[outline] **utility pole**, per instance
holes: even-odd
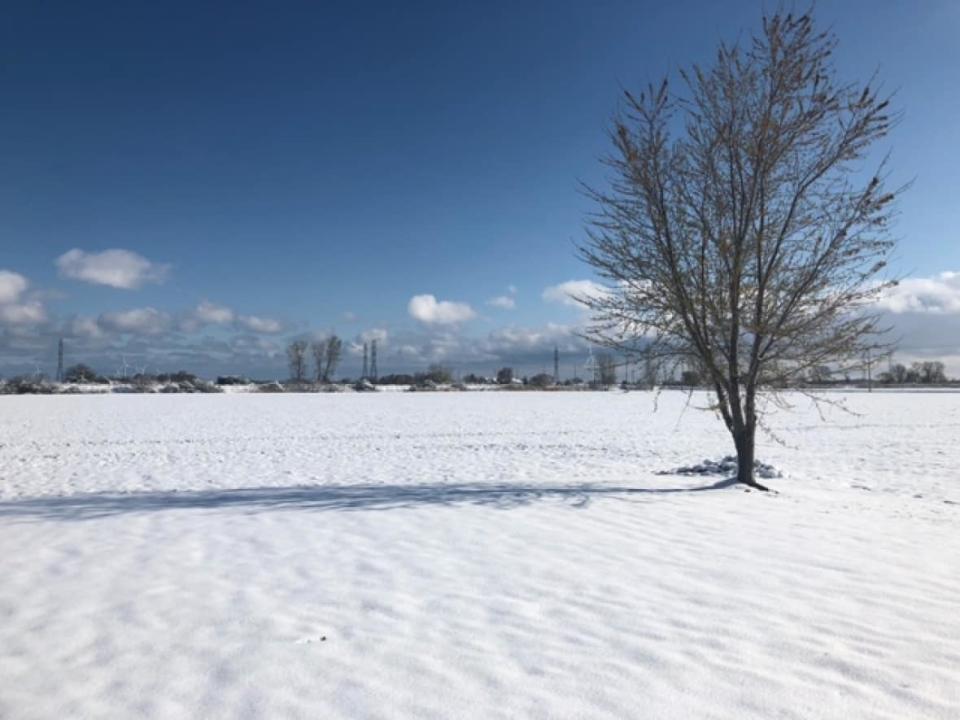
[[[363,363],[362,368],[361,379],[366,379],[368,376],[368,343],[364,341],[363,348]]]
[[[56,379],[57,383],[62,383],[64,380],[64,342],[61,336],[58,343],[58,361]]]
[[[555,345],[554,352],[554,368],[553,379],[555,384],[559,384],[559,352],[558,347],[559,346]]]
[[[375,339],[371,341],[370,373],[370,377],[373,382],[376,382],[378,377],[377,358],[377,340]]]

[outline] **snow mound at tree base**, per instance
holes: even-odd
[[[721,461],[705,459],[699,464],[681,467],[667,471],[663,471],[657,474],[702,475],[719,475],[736,476],[738,468],[737,458],[733,456],[726,456]],[[757,461],[754,461],[754,468],[755,476],[762,479],[774,479],[783,477],[783,473],[771,465]]]

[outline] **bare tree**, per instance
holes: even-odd
[[[329,383],[334,374],[342,356],[342,340],[334,334],[324,340],[315,342],[310,346],[313,355],[317,382]]]
[[[326,355],[324,373],[323,378],[325,382],[329,382],[333,376],[340,361],[342,353],[342,341],[338,336],[334,334],[327,339],[326,346]]]
[[[616,363],[613,355],[609,353],[599,353],[596,358],[597,366],[597,382],[603,386],[610,386],[616,384]]]
[[[944,363],[939,361],[924,361],[912,363],[911,370],[918,383],[925,384],[941,384],[947,382]]]
[[[316,382],[322,382],[324,377],[324,368],[326,356],[326,340],[312,342],[310,346],[311,353],[313,357],[315,372],[314,376]]]
[[[306,341],[302,340],[298,340],[290,343],[287,349],[287,354],[291,380],[298,382],[304,382],[307,375],[307,351],[308,345]]]
[[[832,374],[831,366],[825,365],[815,365],[808,370],[808,379],[810,383],[817,384],[824,384],[830,382]]]
[[[652,389],[659,383],[660,377],[660,372],[659,363],[648,353],[644,358],[644,364],[642,377],[642,381],[645,386]]]
[[[899,384],[903,384],[907,382],[908,376],[908,370],[902,363],[896,363],[890,367],[890,373],[892,382]]]
[[[440,363],[431,363],[428,367],[426,373],[417,373],[417,377],[423,380],[428,380],[439,385],[449,384],[453,382],[453,373],[451,369]]]
[[[858,186],[857,177],[874,142],[886,136],[895,120],[876,88],[837,82],[831,63],[835,37],[815,30],[811,15],[776,14],[763,20],[762,31],[744,47],[721,45],[712,68],[693,67],[682,73],[684,93],[675,96],[666,81],[638,97],[626,92],[625,107],[611,134],[616,151],[606,160],[614,178],[608,191],[587,190],[598,204],[580,253],[606,283],[608,292],[580,299],[593,310],[594,320],[586,336],[611,348],[702,368],[719,413],[733,438],[738,458],[738,481],[761,489],[753,474],[759,391],[787,386],[818,365],[830,364],[842,372],[886,351],[871,301],[893,283],[880,278],[893,243],[886,230],[897,192],[884,190],[883,165]]]
[[[340,359],[343,355],[343,341],[335,335],[331,335],[329,340],[327,340],[327,380],[333,377],[333,374],[337,371],[337,367],[340,363]]]

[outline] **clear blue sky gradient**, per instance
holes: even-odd
[[[355,332],[371,326],[411,326],[406,302],[418,292],[470,303],[482,316],[467,332],[483,333],[498,325],[533,325],[568,321],[573,310],[541,301],[544,286],[589,275],[572,251],[589,208],[577,181],[601,182],[607,129],[622,87],[635,88],[694,61],[709,61],[719,40],[732,40],[760,24],[761,2],[683,2],[313,3],[22,2],[5,6],[0,32],[0,157],[0,266],[30,277],[32,285],[55,293],[49,308],[62,316],[148,306],[174,312],[206,298],[244,312],[280,317],[295,327]],[[960,268],[960,162],[960,2],[820,1],[816,16],[840,36],[837,65],[842,76],[863,80],[876,69],[906,115],[891,140],[893,181],[916,180],[900,205],[898,272],[926,276]],[[131,293],[59,279],[52,260],[74,246],[90,251],[122,247],[173,266],[168,282]],[[485,307],[484,302],[516,284],[517,309],[509,313]]]

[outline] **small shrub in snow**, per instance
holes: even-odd
[[[276,380],[272,382],[262,383],[257,386],[257,391],[265,393],[280,393],[284,392],[284,386]]]
[[[80,363],[72,366],[67,369],[64,374],[64,382],[70,383],[89,384],[105,384],[109,381],[90,367],[84,364]]]
[[[222,386],[227,385],[247,385],[251,382],[248,378],[241,376],[235,376],[231,375],[229,376],[218,376],[215,383]]]
[[[733,456],[727,456],[718,461],[705,459],[699,464],[677,468],[663,474],[696,475],[721,475],[736,476],[738,468],[737,458]],[[754,461],[755,476],[766,479],[782,478],[782,473],[771,465],[757,461]]]
[[[554,385],[554,380],[553,376],[546,373],[539,373],[530,378],[528,382],[529,385],[535,388],[545,388]]]
[[[48,382],[31,378],[14,378],[1,384],[0,385],[0,394],[53,394],[57,392],[57,388],[52,384]]]

